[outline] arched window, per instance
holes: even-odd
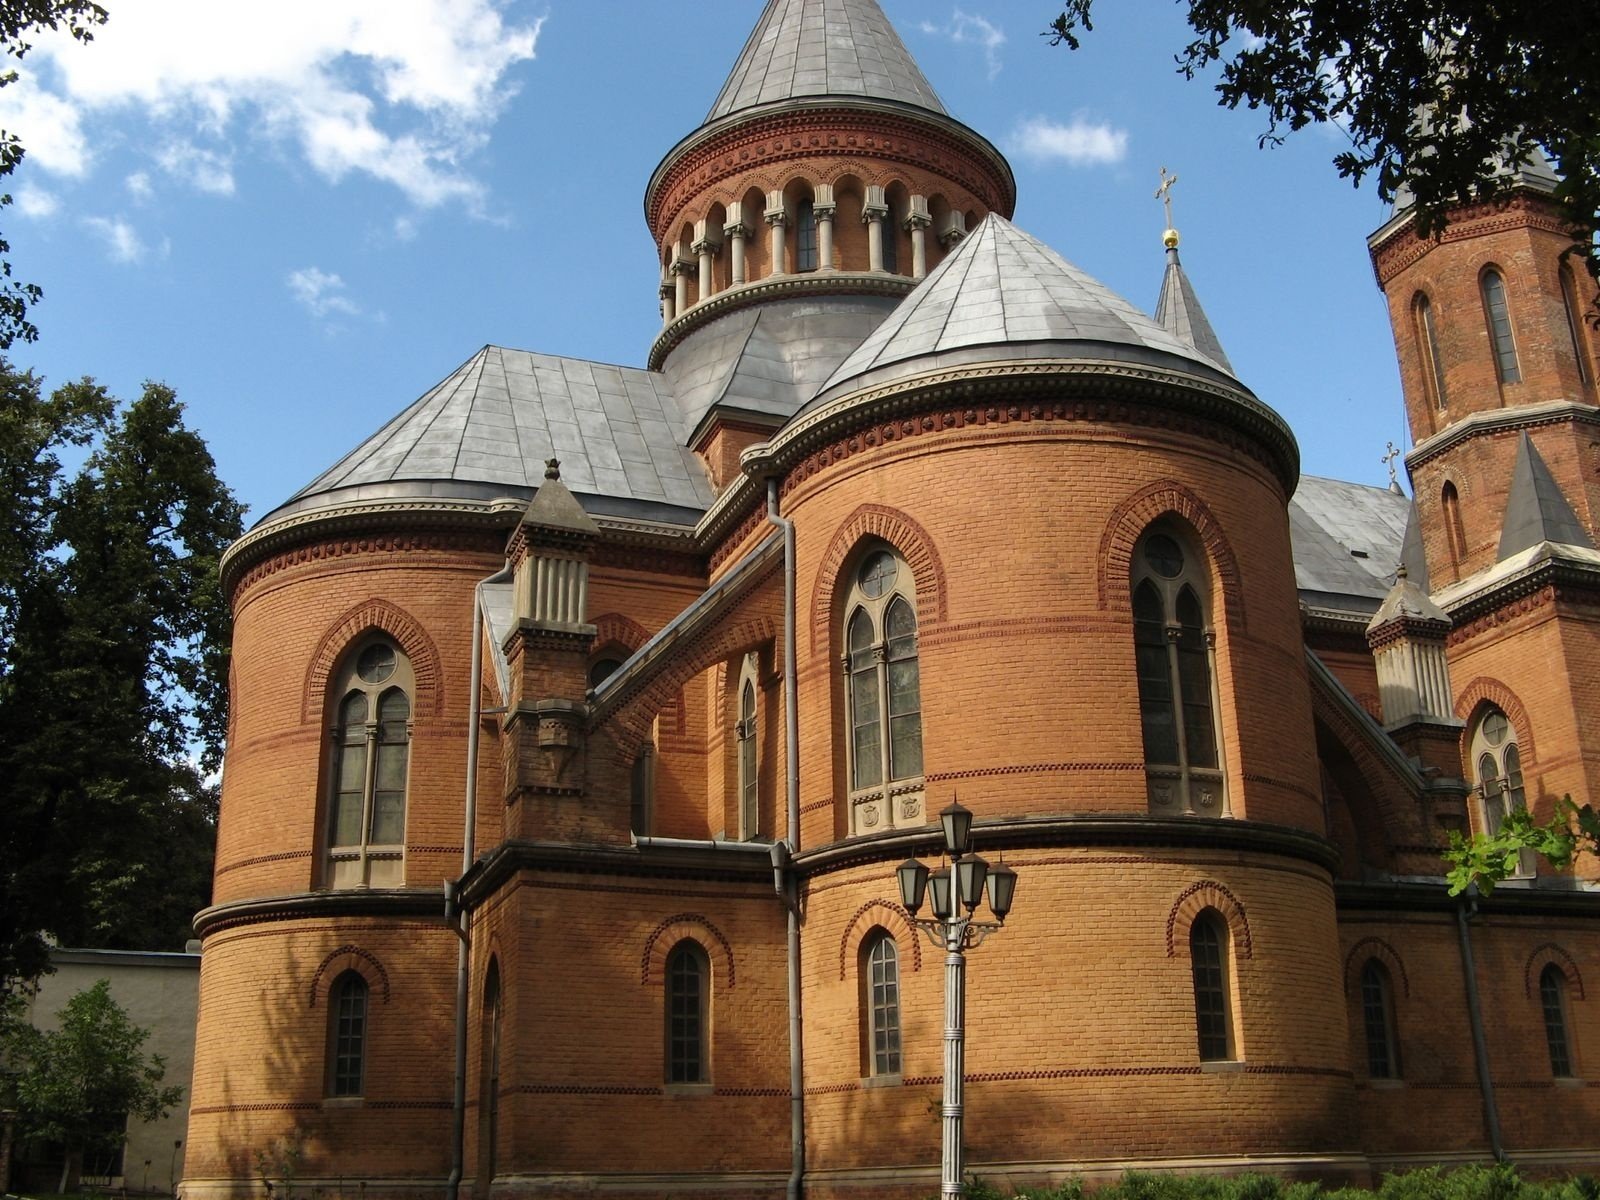
[[[1482,803],[1484,830],[1493,835],[1512,811],[1527,808],[1524,777],[1516,732],[1504,712],[1497,708],[1489,708],[1479,721],[1472,740],[1471,749],[1477,786]],[[1516,876],[1531,877],[1536,873],[1536,854],[1526,849],[1521,852]]]
[[[1214,639],[1207,611],[1208,589],[1203,560],[1170,531],[1159,528],[1146,534],[1135,549],[1132,566],[1135,655],[1151,811],[1220,815],[1225,811],[1212,686],[1214,670]]]
[[[1235,1058],[1227,959],[1229,939],[1226,923],[1216,909],[1206,909],[1195,917],[1190,930],[1190,945],[1198,1050],[1200,1061],[1226,1061]]]
[[[853,833],[901,824],[926,824],[921,806],[922,740],[915,581],[905,560],[887,547],[867,552],[858,565],[846,605],[844,669],[846,673],[849,717],[849,766]]]
[[[1449,551],[1453,564],[1460,566],[1466,555],[1466,542],[1461,507],[1457,490],[1453,482],[1446,481],[1441,490],[1441,505],[1443,512],[1446,537]]]
[[[905,214],[892,196],[886,199],[887,212],[882,220],[882,269],[889,274],[900,274],[898,252],[901,226]]]
[[[410,661],[394,643],[380,638],[366,644],[350,657],[329,694],[338,697],[335,722],[330,731],[331,759],[325,885],[333,888],[402,886],[404,879],[404,846],[411,707],[410,694],[415,685]]]
[[[1432,305],[1426,294],[1418,292],[1413,305],[1415,328],[1419,354],[1422,364],[1424,381],[1431,401],[1437,409],[1446,409],[1448,404],[1443,367]]]
[[[863,1073],[869,1076],[893,1076],[901,1073],[898,956],[896,940],[885,930],[879,928],[869,935],[862,945],[860,974],[861,994]]]
[[[1564,306],[1570,341],[1580,382],[1586,385],[1590,382],[1590,368],[1585,350],[1582,329],[1582,310],[1577,294],[1572,270],[1563,268],[1560,272]]]
[[[347,970],[337,978],[330,989],[328,1006],[331,1020],[328,1088],[332,1097],[358,1097],[364,1094],[364,1069],[366,1053],[369,986],[364,977],[354,970]]]
[[[798,202],[796,213],[796,272],[815,272],[818,268],[818,240],[817,221],[813,202],[809,197]]]
[[[754,653],[746,656],[741,672],[739,688],[739,718],[736,725],[736,734],[741,838],[748,841],[760,835],[760,810],[759,799],[757,696],[756,686],[757,660]]]
[[[594,661],[590,667],[588,675],[588,687],[592,689],[596,688],[619,669],[622,665],[622,659],[613,655],[605,655]]]
[[[1480,281],[1481,293],[1499,380],[1503,383],[1520,383],[1520,371],[1503,279],[1497,270],[1491,268],[1484,272]]]
[[[1399,1078],[1401,1074],[1397,1032],[1393,1004],[1393,991],[1388,971],[1378,959],[1370,958],[1364,966],[1361,975],[1362,1006],[1367,1050],[1368,1076],[1374,1079]]]
[[[1556,1078],[1571,1078],[1574,1074],[1574,1060],[1568,1035],[1568,980],[1559,967],[1552,963],[1543,968],[1540,978],[1540,996],[1552,1073]]]
[[[693,940],[683,940],[668,954],[665,967],[666,999],[666,1081],[670,1084],[698,1084],[710,1081],[709,1031],[710,969],[706,952]]]
[[[491,959],[484,988],[482,1014],[482,1068],[480,1076],[479,1118],[479,1133],[480,1179],[490,1181],[496,1173],[501,1075],[503,1024],[503,1002],[498,961]]]

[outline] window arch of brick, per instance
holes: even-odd
[[[1500,680],[1486,676],[1475,677],[1459,694],[1455,706],[1455,714],[1466,723],[1461,736],[1461,753],[1465,764],[1472,736],[1487,707],[1497,707],[1505,714],[1516,731],[1523,769],[1526,773],[1537,758],[1534,730],[1525,707],[1512,690]]]
[[[385,1005],[392,999],[388,971],[376,955],[357,945],[346,944],[329,953],[320,963],[313,974],[308,991],[308,1007],[316,1007],[320,999],[326,1004],[328,985],[348,971],[353,971],[365,979],[372,994],[380,995]]]
[[[443,708],[442,679],[439,655],[435,642],[416,618],[390,601],[374,597],[351,608],[333,622],[320,640],[312,656],[302,693],[302,724],[321,719],[329,679],[347,651],[368,634],[382,632],[395,640],[411,661],[416,683],[415,714],[420,717],[436,718]]]
[[[620,613],[610,612],[592,619],[597,632],[595,643],[597,647],[612,645],[624,648],[631,654],[637,651],[650,637],[649,632],[639,623]]]
[[[858,955],[863,939],[875,928],[880,928],[892,935],[899,946],[910,946],[911,970],[920,971],[922,960],[921,942],[906,910],[900,904],[880,899],[872,899],[860,906],[847,924],[841,937],[839,949],[839,979],[846,979],[853,952]]]
[[[911,570],[915,583],[919,629],[931,623],[947,619],[947,594],[945,569],[932,536],[915,519],[897,509],[877,504],[862,504],[838,527],[824,554],[811,596],[810,650],[813,655],[829,653],[831,623],[837,594],[852,584],[846,568],[867,541],[881,541],[893,547]]]
[[[1166,924],[1166,953],[1168,958],[1177,958],[1180,945],[1187,949],[1191,926],[1198,915],[1207,908],[1219,913],[1228,926],[1239,959],[1251,959],[1253,955],[1252,937],[1244,906],[1226,886],[1214,880],[1202,880],[1189,885],[1178,897],[1169,912]]]
[[[1360,940],[1353,945],[1344,960],[1344,968],[1347,993],[1359,997],[1362,971],[1367,961],[1375,958],[1385,966],[1392,980],[1396,982],[1403,997],[1409,998],[1410,992],[1408,975],[1399,954],[1389,942],[1379,937],[1368,937]]]
[[[1099,608],[1123,613],[1131,608],[1130,581],[1135,547],[1152,524],[1165,517],[1183,523],[1205,552],[1215,581],[1212,603],[1221,609],[1222,623],[1233,633],[1247,628],[1238,559],[1219,522],[1204,501],[1185,485],[1171,479],[1151,483],[1119,503],[1103,531],[1097,555]]]
[[[1566,977],[1570,995],[1577,1000],[1586,999],[1583,981],[1576,962],[1572,955],[1557,944],[1548,942],[1540,945],[1531,952],[1525,964],[1525,996],[1537,1001],[1541,974],[1548,965],[1555,964]]]
[[[680,913],[666,919],[657,925],[647,937],[641,958],[641,985],[665,982],[665,967],[668,956],[684,940],[695,941],[706,954],[714,977],[720,985],[731,990],[736,982],[735,965],[731,943],[719,928],[703,915],[695,913]]]

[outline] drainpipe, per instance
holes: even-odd
[[[786,760],[787,855],[791,855],[800,843],[797,684],[795,531],[793,522],[779,515],[778,479],[767,478],[768,521],[784,531],[784,689]],[[800,958],[800,920],[797,876],[789,872],[785,900],[787,911],[787,977],[789,1020],[792,1165],[786,1189],[786,1200],[800,1200],[805,1166],[804,1093]],[[779,862],[779,851],[774,847],[773,858],[775,874],[781,879],[784,865]]]
[[[455,1007],[454,1046],[454,1088],[451,1139],[451,1167],[446,1186],[446,1200],[457,1200],[464,1171],[464,1139],[466,1092],[467,1026],[470,965],[470,942],[456,900],[457,883],[445,881],[446,920],[459,939]],[[465,791],[462,876],[469,871],[476,856],[475,837],[479,743],[481,718],[482,638],[485,621],[481,589],[484,585],[504,582],[512,577],[513,568],[509,562],[474,588],[474,613],[472,623],[469,696],[470,714],[467,743],[467,766]]]
[[[1474,884],[1459,900],[1456,912],[1467,1003],[1485,1122],[1492,1154],[1496,1162],[1505,1161],[1496,1101],[1490,1070],[1485,1033],[1481,1012],[1474,959],[1468,922],[1477,910],[1477,890]]]

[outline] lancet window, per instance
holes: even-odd
[[[1499,380],[1502,384],[1521,382],[1520,370],[1503,278],[1496,269],[1485,270],[1480,280],[1481,293]]]
[[[331,756],[324,885],[336,888],[369,886],[390,887],[403,885],[407,784],[414,677],[409,658],[388,638],[368,641],[351,655],[329,694],[336,697],[335,719],[330,731]]]
[[[1471,745],[1477,788],[1482,807],[1484,829],[1492,835],[1497,832],[1508,815],[1515,810],[1526,809],[1526,792],[1521,753],[1515,730],[1505,713],[1497,708],[1489,708],[1479,720]],[[1516,876],[1531,877],[1536,872],[1536,856],[1532,850],[1523,850],[1520,856]]]

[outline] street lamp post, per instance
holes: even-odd
[[[900,865],[897,872],[902,901],[912,916],[912,923],[945,951],[944,1087],[942,1108],[942,1198],[961,1197],[965,1192],[963,1140],[965,954],[1003,926],[1014,899],[1017,874],[1003,863],[992,869],[969,845],[973,814],[955,800],[939,814],[950,863],[949,870],[935,873],[913,856]],[[995,921],[980,921],[974,916],[986,890]],[[930,888],[932,918],[916,916]]]

